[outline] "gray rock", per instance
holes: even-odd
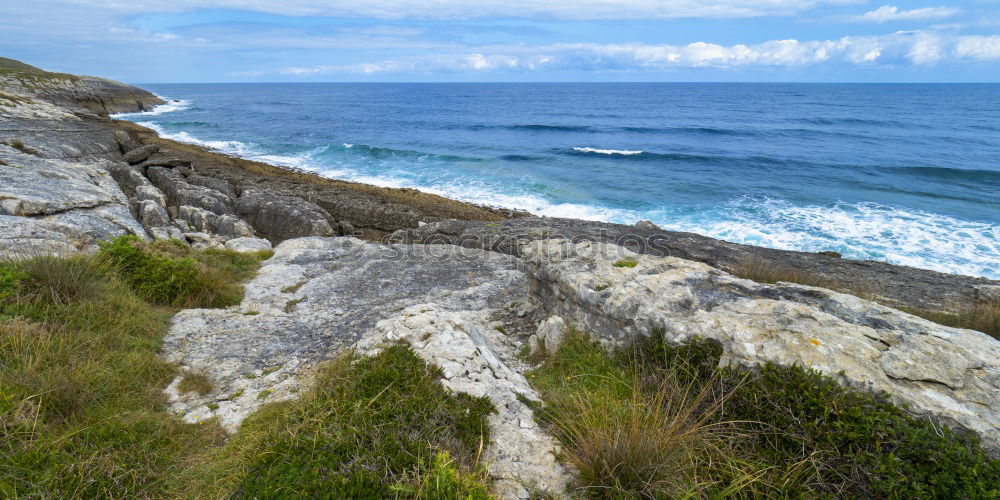
[[[232,199],[222,193],[206,187],[189,184],[183,176],[173,170],[162,167],[149,167],[148,172],[149,180],[165,194],[170,204],[178,207],[189,206],[203,209],[218,215],[231,213]]]
[[[556,314],[609,347],[628,344],[655,331],[663,332],[668,343],[683,343],[697,336],[718,341],[724,349],[723,362],[751,366],[766,362],[811,367],[849,387],[887,395],[894,403],[948,425],[977,432],[988,449],[1000,454],[1000,341],[979,332],[946,327],[872,302],[819,288],[788,284],[766,285],[739,279],[707,265],[677,258],[640,255],[616,245],[589,242],[571,243],[564,240],[539,240],[522,246],[527,271],[532,278],[533,292],[550,314]],[[616,267],[612,264],[624,258],[637,260],[636,267]]]
[[[148,230],[155,227],[163,227],[170,226],[171,222],[169,216],[163,206],[152,200],[144,200],[140,202],[138,211],[139,215],[139,219]]]
[[[123,157],[129,164],[137,164],[142,162],[148,158],[160,148],[156,145],[152,144],[148,144],[124,153]]]
[[[391,241],[401,243],[425,243],[454,244],[466,247],[488,249],[518,256],[523,243],[537,240],[556,239],[610,243],[626,247],[637,253],[659,256],[671,256],[701,262],[723,270],[733,269],[749,259],[763,260],[775,266],[861,290],[877,290],[880,301],[924,310],[951,311],[955,304],[966,304],[976,300],[975,285],[1000,286],[1000,282],[985,278],[962,276],[880,262],[832,258],[814,253],[771,249],[731,243],[692,233],[657,230],[617,224],[558,218],[521,217],[494,223],[450,220],[431,223],[419,228],[398,231],[392,235]]]
[[[358,342],[354,351],[363,355],[376,355],[383,347],[401,342],[408,344],[423,360],[442,369],[444,378],[441,384],[452,391],[490,399],[497,411],[488,418],[491,434],[491,442],[484,457],[493,482],[494,493],[501,498],[533,498],[539,496],[564,496],[571,474],[555,460],[559,450],[558,443],[537,425],[532,411],[522,398],[540,403],[540,398],[518,369],[516,347],[509,338],[490,326],[488,315],[483,311],[443,311],[436,303],[412,305],[395,317],[381,321]]]
[[[123,154],[141,147],[143,145],[131,134],[122,130],[116,130],[114,133],[114,138],[119,147],[120,152]]]
[[[299,197],[282,195],[256,188],[245,189],[235,205],[236,212],[247,220],[258,232],[272,240],[281,240],[309,236],[331,236],[336,235],[328,222],[332,219],[322,208]]]
[[[976,298],[980,301],[987,302],[1000,302],[1000,285],[981,284],[974,286]]]
[[[152,237],[157,240],[176,240],[187,244],[186,238],[181,230],[172,226],[164,226],[162,227],[156,227],[149,229],[149,232]]]
[[[132,216],[128,199],[110,174],[113,162],[98,157],[73,161],[40,158],[0,146],[0,159],[9,164],[0,167],[0,254],[12,255],[61,254],[96,251],[98,242],[127,234],[148,238],[144,229]]]
[[[652,222],[648,220],[639,220],[633,225],[637,228],[649,230],[661,230],[661,228]]]
[[[234,201],[237,197],[231,185],[226,181],[218,179],[197,174],[191,174],[186,177],[187,182],[193,185],[205,187],[221,193]]]
[[[533,355],[539,352],[544,348],[545,353],[554,353],[562,343],[565,337],[567,327],[563,319],[558,316],[551,316],[540,323],[530,345]]]
[[[225,245],[225,249],[242,252],[253,252],[273,249],[271,243],[265,239],[250,237],[238,237],[226,241]]]
[[[187,369],[203,370],[213,380],[214,392],[202,398],[173,401],[174,409],[188,412],[187,420],[219,416],[224,427],[233,431],[246,416],[266,401],[294,397],[300,382],[294,376],[351,346],[379,321],[390,318],[411,305],[437,301],[441,309],[463,311],[497,308],[514,301],[523,302],[527,285],[523,274],[516,270],[514,258],[476,250],[427,246],[388,246],[368,244],[354,238],[325,238],[311,237],[285,241],[276,247],[274,256],[265,261],[257,277],[246,285],[243,303],[227,310],[186,310],[176,314],[163,346],[163,356]],[[243,390],[242,397],[220,402],[218,410],[207,410],[206,403]],[[257,400],[257,394],[265,389],[275,391],[265,400]],[[245,378],[244,374],[259,374],[279,368],[265,377]]]

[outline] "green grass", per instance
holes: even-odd
[[[126,236],[102,245],[100,252],[118,271],[122,278],[131,285],[137,294],[153,303],[177,307],[221,307],[240,303],[243,292],[240,282],[251,277],[256,269],[256,263],[272,255],[271,251],[255,253],[243,253],[212,249],[197,252],[179,241],[161,241],[146,243],[133,236]]]
[[[221,449],[210,450],[196,461],[204,466],[185,471],[179,478],[180,496],[267,498],[299,496],[349,498],[421,497],[432,498],[485,498],[487,490],[479,455],[489,441],[486,417],[494,410],[488,399],[448,393],[439,383],[440,370],[427,365],[406,347],[394,346],[371,358],[358,359],[348,354],[328,363],[319,373],[314,388],[299,401],[276,403],[264,407],[245,421],[239,433]]]
[[[240,281],[250,277],[268,253],[248,255],[216,250],[194,251],[173,242],[145,243],[125,236],[104,245],[98,254],[65,258],[41,257],[0,263],[0,498],[186,498],[328,496],[486,499],[488,479],[479,456],[489,440],[486,418],[494,409],[487,399],[449,393],[440,384],[441,371],[424,363],[409,349],[397,346],[364,360],[346,354],[319,370],[315,386],[299,401],[275,403],[249,418],[238,434],[229,439],[214,420],[189,425],[167,411],[163,390],[178,371],[156,355],[177,306],[202,307],[234,304]],[[178,388],[182,392],[209,393],[212,383],[203,373],[185,373]],[[281,368],[275,365],[262,371],[265,376]],[[263,400],[272,392],[266,389],[256,395]]]
[[[150,286],[104,253],[66,258],[38,257],[25,260],[0,262],[0,497],[82,498],[87,497],[139,497],[162,496],[167,480],[186,464],[185,458],[219,443],[224,433],[213,424],[188,425],[165,411],[162,390],[175,375],[175,368],[159,359],[156,354],[174,309],[148,302],[141,292]],[[229,280],[215,282],[223,291],[184,298],[191,306],[208,306],[233,297],[228,289],[257,268],[257,258],[216,255],[190,258],[224,260],[239,268]],[[173,279],[171,275],[159,274],[157,278]]]
[[[615,262],[612,265],[617,268],[632,268],[636,267],[639,263],[634,259],[628,258],[626,259],[622,259]]]
[[[576,332],[529,377],[547,403],[540,413],[545,424],[563,441],[565,458],[581,471],[579,492],[587,496],[668,498],[680,496],[922,498],[996,498],[1000,493],[1000,461],[990,461],[973,438],[910,417],[901,410],[874,397],[845,389],[815,372],[797,367],[763,366],[757,369],[717,368],[721,348],[708,340],[673,348],[655,338],[625,352],[610,354]]]

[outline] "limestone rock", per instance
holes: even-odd
[[[119,147],[120,152],[123,154],[141,147],[142,145],[133,135],[123,130],[116,130],[114,133],[114,138]]]
[[[332,218],[322,208],[299,197],[282,195],[256,188],[252,188],[244,191],[235,204],[236,212],[243,217],[258,231],[272,240],[281,240],[309,236],[331,236],[335,234],[329,222]]]
[[[300,383],[295,376],[351,346],[379,321],[392,317],[413,304],[436,302],[441,310],[465,311],[498,308],[515,301],[524,302],[527,285],[525,275],[516,269],[515,258],[479,250],[418,245],[386,246],[366,243],[353,238],[330,238],[310,237],[285,241],[276,247],[274,256],[264,262],[256,278],[247,284],[241,305],[227,309],[185,310],[176,315],[163,345],[163,356],[185,368],[204,372],[212,379],[215,390],[204,398],[185,399],[172,394],[171,408],[184,412],[186,421],[218,415],[224,427],[233,432],[244,418],[266,401],[295,397]],[[207,403],[219,404],[217,410],[208,410]],[[258,399],[260,391],[273,391]]]
[[[565,495],[569,474],[556,460],[559,448],[556,442],[537,425],[532,410],[518,398],[541,400],[522,374],[509,366],[516,357],[516,348],[506,336],[489,326],[490,321],[484,311],[450,311],[438,309],[437,304],[421,304],[409,307],[396,317],[381,321],[358,342],[356,352],[366,355],[376,355],[384,346],[399,342],[405,342],[425,361],[441,368],[444,373],[443,385],[453,391],[490,399],[497,411],[488,418],[492,441],[486,451],[485,458],[494,481],[495,493],[502,498],[530,498],[539,493],[549,496]]]
[[[662,230],[659,226],[652,222],[648,220],[639,220],[633,225],[637,228],[651,230]]]
[[[544,348],[544,352],[549,353],[555,352],[561,344],[566,335],[567,327],[563,319],[558,316],[550,316],[540,323],[530,346],[533,355]]]
[[[995,454],[1000,448],[1000,341],[979,332],[946,327],[872,302],[819,288],[788,284],[767,285],[737,278],[703,264],[677,258],[639,255],[617,245],[587,242],[571,243],[564,240],[538,240],[521,248],[537,296],[549,313],[556,314],[608,346],[622,346],[657,330],[663,332],[667,341],[680,344],[697,336],[718,341],[724,349],[722,362],[751,366],[766,362],[811,367],[849,387],[887,395],[892,401],[917,415],[931,416],[944,423],[976,432]],[[614,267],[614,262],[626,258],[638,261],[635,267]]]
[[[182,175],[170,169],[162,167],[149,167],[148,175],[153,184],[165,194],[170,204],[178,207],[189,206],[203,209],[218,215],[231,213],[232,199],[224,194],[209,188],[190,184]]]
[[[272,245],[268,240],[254,237],[239,237],[228,240],[225,244],[225,249],[242,252],[250,252],[268,250],[272,249]]]
[[[156,145],[152,144],[148,144],[129,151],[123,154],[123,157],[128,163],[133,164],[141,163],[148,158],[160,148]]]

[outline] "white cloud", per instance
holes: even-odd
[[[964,36],[954,46],[955,55],[963,59],[969,59],[985,61],[991,61],[1000,60],[1000,36]]]
[[[581,71],[658,71],[689,68],[706,68],[729,69],[749,67],[791,67],[825,63],[857,65],[892,64],[932,65],[939,62],[968,60],[981,61],[1000,60],[1000,36],[960,36],[946,37],[934,32],[915,31],[876,36],[843,37],[839,39],[807,41],[790,40],[774,40],[756,44],[722,45],[704,42],[696,42],[681,46],[637,44],[558,44],[539,46],[512,46],[480,47],[474,52],[431,55],[353,65],[284,68],[281,73],[301,76],[320,73],[366,73],[414,72],[418,73],[562,70]]]
[[[920,20],[941,19],[954,16],[962,13],[962,9],[942,6],[936,7],[930,7],[907,10],[899,10],[897,6],[886,5],[858,16],[849,16],[845,20],[861,22],[883,23],[893,21],[909,21]]]

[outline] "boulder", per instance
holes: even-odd
[[[212,189],[225,195],[234,201],[237,196],[229,183],[223,180],[192,173],[191,175],[187,175],[186,179],[188,183],[196,186],[200,186]]]
[[[170,204],[178,207],[185,206],[200,208],[219,215],[231,213],[232,199],[228,196],[215,190],[202,186],[192,185],[180,174],[170,169],[162,167],[149,167],[148,175],[153,184],[165,194]]]
[[[123,130],[115,130],[113,135],[121,153],[124,154],[130,151],[135,150],[143,145],[131,134]]]
[[[273,241],[309,236],[331,236],[335,235],[329,221],[333,219],[322,208],[299,197],[279,194],[257,188],[247,188],[235,203],[235,211],[245,219],[259,232]]]
[[[639,220],[633,225],[637,228],[651,230],[662,230],[659,226],[652,222],[648,220]]]
[[[140,202],[138,210],[138,218],[147,229],[158,227],[170,226],[171,222],[170,218],[163,206],[152,200],[144,200]]]
[[[142,162],[148,158],[160,148],[156,145],[152,144],[144,145],[124,153],[123,157],[129,164],[137,164]]]

